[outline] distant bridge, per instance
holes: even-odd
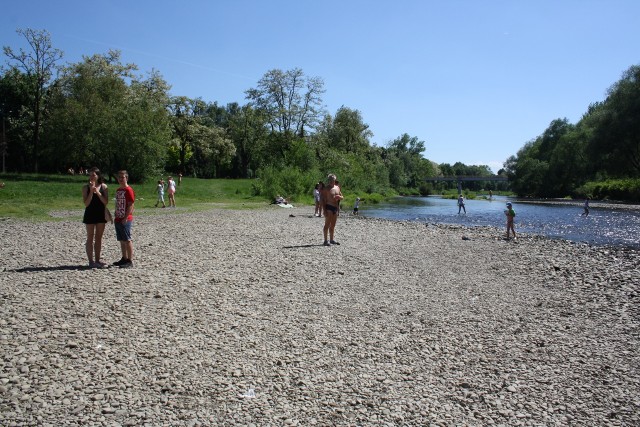
[[[444,182],[442,181],[451,182],[457,182],[458,193],[461,194],[462,192],[462,181],[497,181],[504,182],[508,181],[508,178],[501,176],[439,176],[437,177],[429,177],[425,178],[425,181],[435,181]]]

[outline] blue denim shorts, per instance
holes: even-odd
[[[117,241],[132,241],[131,234],[131,230],[133,221],[115,222],[114,220],[115,229],[116,233]]]

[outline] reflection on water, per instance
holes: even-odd
[[[592,207],[588,217],[582,216],[583,210],[580,205],[554,204],[541,204],[519,203],[517,199],[509,199],[497,196],[490,201],[483,199],[465,201],[467,214],[457,215],[458,208],[456,200],[437,197],[410,197],[396,198],[392,202],[361,206],[361,212],[366,216],[398,220],[408,220],[432,223],[459,224],[469,226],[490,226],[506,228],[506,222],[504,214],[506,200],[512,201],[516,216],[516,230],[570,240],[598,244],[640,247],[639,237],[640,233],[640,211],[636,210]]]

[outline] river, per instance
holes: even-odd
[[[510,198],[495,196],[490,200],[486,199],[466,200],[465,205],[467,213],[458,215],[457,200],[441,198],[437,195],[427,197],[399,197],[387,202],[372,205],[362,204],[359,211],[365,216],[397,220],[406,220],[431,223],[458,224],[468,226],[491,226],[506,229],[505,209],[507,200],[512,202],[516,215],[516,231],[543,235],[553,238],[558,238],[598,245],[608,245],[640,248],[640,209],[636,206],[608,204],[592,202],[589,216],[584,217],[581,202],[531,202]]]

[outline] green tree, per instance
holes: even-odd
[[[216,176],[221,167],[228,164],[235,154],[235,147],[223,128],[216,126],[207,114],[208,107],[201,99],[190,99],[186,97],[173,97],[169,106],[172,117],[173,136],[170,153],[177,153],[177,168],[182,171],[190,171],[199,176],[206,177]]]
[[[373,135],[368,124],[364,124],[361,114],[358,110],[353,110],[343,106],[340,107],[331,121],[327,130],[328,136],[328,145],[333,148],[347,153],[359,153],[367,150],[370,146],[370,139]]]
[[[245,105],[241,107],[236,104],[230,104],[227,109],[227,125],[228,133],[236,149],[236,154],[232,162],[234,164],[235,176],[246,178],[253,177],[256,170],[263,166],[263,157],[259,154],[264,151],[264,146],[267,140],[267,131],[265,127],[265,118],[261,111],[255,109],[250,105]]]
[[[95,165],[112,176],[120,169],[128,169],[132,181],[144,180],[147,176],[156,175],[163,166],[170,137],[168,116],[166,108],[168,86],[157,72],[152,72],[148,78],[144,79],[135,75],[136,66],[132,64],[121,64],[119,51],[110,51],[105,55],[95,55],[64,68],[60,80],[56,83],[52,105],[51,118],[48,122],[46,135],[50,143],[47,159],[52,163],[52,167],[71,163],[86,166]]]
[[[389,157],[389,177],[391,185],[397,189],[401,189],[405,187],[416,188],[420,187],[426,178],[433,175],[435,171],[431,163],[421,155],[425,150],[425,143],[416,137],[412,137],[405,133],[389,143],[387,150]]]
[[[584,126],[574,126],[562,136],[552,151],[549,160],[549,171],[547,179],[547,185],[549,189],[549,194],[556,197],[562,197],[574,194],[576,188],[583,184],[588,177],[589,162],[586,152],[586,143],[588,139],[588,129]]]
[[[589,122],[594,126],[592,138],[590,142],[590,151],[593,156],[600,160],[601,168],[606,171],[608,175],[615,177],[637,177],[640,173],[640,111],[640,66],[636,65],[631,67],[624,73],[622,78],[609,89],[607,98],[597,112]]]
[[[27,75],[26,81],[30,84],[29,90],[30,100],[27,111],[32,121],[32,145],[31,149],[32,155],[33,170],[38,173],[38,166],[41,131],[48,86],[52,78],[58,60],[62,58],[63,52],[52,47],[50,35],[46,30],[18,29],[17,33],[24,37],[29,45],[30,50],[26,51],[21,48],[16,52],[11,47],[3,46],[5,56]]]
[[[566,118],[552,121],[544,133],[528,143],[518,151],[517,156],[509,158],[505,164],[506,169],[514,191],[521,196],[561,197],[567,194],[560,193],[566,191],[564,187],[555,185],[558,178],[557,174],[564,175],[562,168],[565,160],[561,157],[565,154],[571,154],[565,150],[570,146],[566,138],[567,145],[562,145],[563,138],[575,128],[570,124]]]
[[[325,91],[323,79],[316,77],[306,77],[301,69],[296,69],[285,71],[274,69],[269,71],[259,80],[257,88],[246,90],[246,95],[253,107],[264,112],[272,132],[277,132],[290,137],[294,136],[305,137],[307,128],[313,129],[321,117],[322,95]]]
[[[32,168],[32,150],[30,150],[33,129],[32,122],[26,106],[30,105],[30,89],[33,85],[33,77],[28,76],[16,68],[9,68],[0,79],[0,115],[2,138],[0,152],[3,156],[3,172],[8,165],[9,170],[18,171],[26,171]]]

